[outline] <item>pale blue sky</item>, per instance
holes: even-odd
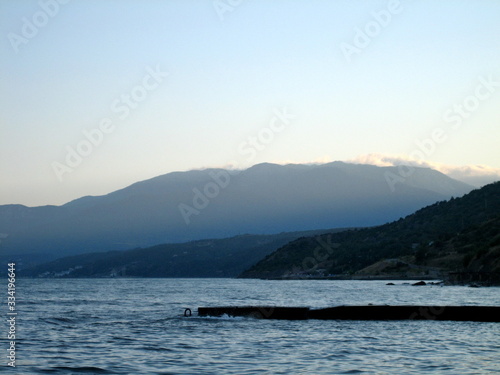
[[[353,45],[357,28],[364,30],[376,21],[372,12],[387,12],[390,1],[296,1],[246,0],[220,17],[211,1],[178,0],[174,1],[74,0],[63,5],[53,0],[40,1],[8,0],[0,2],[0,129],[0,204],[19,203],[28,205],[61,204],[81,196],[105,194],[135,182],[173,171],[225,166],[232,162],[244,167],[261,162],[309,162],[323,160],[351,160],[368,153],[407,155],[417,149],[415,142],[429,137],[437,127],[445,130],[447,137],[425,158],[429,162],[457,165],[484,165],[500,169],[500,85],[480,90],[482,97],[456,130],[442,116],[475,93],[482,80],[500,82],[500,1],[401,1],[397,13],[371,38],[370,44],[346,60],[341,43]],[[86,139],[82,132],[98,128],[103,118],[110,118],[114,126],[78,165],[58,178],[52,163],[65,164],[68,147],[75,148]],[[158,67],[169,74],[122,120],[111,104],[139,86],[150,69]],[[296,116],[249,160],[240,151],[251,146],[243,142],[268,126],[276,109],[284,109]],[[37,34],[19,42],[27,28],[25,20],[47,24],[37,27]],[[41,7],[49,3],[50,16]]]

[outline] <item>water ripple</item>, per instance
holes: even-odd
[[[24,280],[20,306],[19,337],[16,347],[19,373],[26,374],[187,374],[217,375],[290,374],[405,374],[438,373],[447,375],[480,373],[485,374],[499,374],[500,325],[495,323],[427,321],[275,321],[227,317],[196,317],[196,306],[238,305],[249,304],[321,307],[343,304],[431,302],[435,303],[500,305],[499,288],[414,288],[398,285],[386,288],[383,282],[305,281],[284,282],[255,280],[202,279],[108,280],[88,280]],[[187,318],[181,316],[186,306],[191,306],[194,316]],[[9,341],[0,340],[4,348]],[[0,367],[0,372],[8,371],[7,367]]]

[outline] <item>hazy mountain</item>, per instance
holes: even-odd
[[[297,239],[274,252],[243,273],[240,277],[275,278],[283,278],[322,277],[328,275],[372,276],[381,277],[419,277],[427,275],[437,277],[441,277],[452,271],[466,273],[466,278],[500,283],[500,181],[473,191],[461,198],[438,202],[397,221],[380,226]]]
[[[0,205],[1,254],[44,254],[48,257],[62,256],[87,252],[130,249],[163,243],[184,242],[206,238],[225,238],[244,233],[268,234],[321,228],[370,226],[384,223],[406,215],[417,209],[434,202],[467,193],[472,187],[430,169],[416,168],[405,178],[401,177],[401,170],[396,167],[382,167],[336,162],[322,165],[286,165],[260,164],[238,173],[215,169],[171,173],[140,182],[103,196],[84,197],[60,206],[27,207],[20,205]]]

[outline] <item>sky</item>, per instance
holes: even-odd
[[[500,175],[500,1],[427,0],[417,1],[244,0],[134,0],[7,0],[0,3],[0,204],[59,205],[85,195],[102,195],[152,177],[171,172],[214,167],[245,168],[262,162],[285,163],[317,163],[337,160],[385,165],[405,161],[457,172]]]

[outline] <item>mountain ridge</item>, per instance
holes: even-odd
[[[80,197],[61,206],[48,206],[28,207],[20,205],[0,205],[0,231],[8,235],[0,244],[3,254],[46,254],[50,256],[64,256],[88,252],[131,249],[165,243],[177,243],[206,238],[223,238],[245,233],[267,234],[324,228],[369,226],[377,225],[408,214],[416,209],[436,201],[465,194],[473,188],[430,169],[416,168],[413,174],[398,184],[395,192],[389,189],[384,173],[398,173],[398,168],[335,162],[315,165],[295,164],[288,165],[258,164],[245,170],[235,171],[215,168],[182,172],[173,172],[135,183],[105,195]],[[181,207],[191,207],[189,222],[181,212]],[[203,201],[197,193],[205,196]]]

